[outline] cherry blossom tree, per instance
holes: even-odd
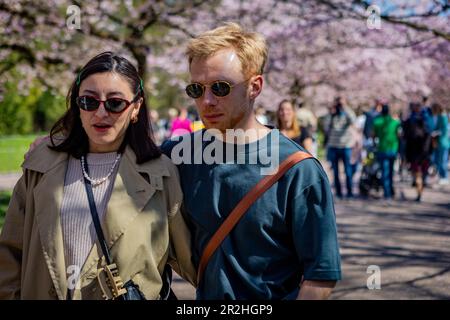
[[[390,1],[298,0],[283,1],[269,0],[252,1],[234,0],[221,0],[109,1],[92,1],[44,0],[28,1],[0,0],[0,86],[11,79],[12,68],[22,74],[19,86],[25,88],[36,81],[63,94],[79,69],[92,55],[107,50],[117,51],[135,62],[155,104],[166,95],[171,98],[165,104],[182,103],[183,88],[188,80],[188,70],[184,52],[187,41],[193,36],[227,21],[235,21],[266,36],[270,47],[270,54],[265,74],[266,81],[263,93],[259,100],[268,109],[276,108],[275,102],[287,98],[299,100],[320,114],[337,94],[347,97],[352,106],[370,104],[374,98],[381,97],[402,105],[423,95],[428,95],[448,106],[449,79],[449,3],[443,0],[394,0]],[[67,8],[75,4],[80,11],[79,28],[69,29],[68,19],[72,17]],[[370,20],[373,8],[378,8],[379,28],[371,28]]]

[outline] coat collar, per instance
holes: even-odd
[[[33,191],[35,202],[35,214],[40,235],[41,244],[52,280],[59,298],[65,300],[68,286],[67,279],[70,275],[66,271],[60,211],[63,197],[65,174],[67,169],[68,157],[67,153],[53,151],[48,148],[46,143],[42,143],[33,150],[23,164],[23,168],[39,172],[43,174],[38,184]],[[105,218],[102,222],[102,228],[109,247],[114,252],[114,245],[130,224],[143,209],[157,190],[163,190],[163,176],[170,176],[169,171],[162,158],[155,159],[141,164],[136,164],[136,157],[131,148],[127,147],[122,157],[114,183],[113,191],[107,207]],[[95,243],[80,273],[81,278],[100,260],[101,253],[99,246]]]
[[[33,149],[25,160],[22,165],[23,168],[38,172],[45,173],[60,165],[60,163],[68,160],[68,154],[63,152],[57,152],[47,148],[51,145],[48,143],[41,143]],[[146,173],[149,177],[154,176],[170,176],[168,168],[161,159],[156,159],[152,161],[148,161],[142,164],[136,164],[136,157],[132,149],[128,146],[127,146],[122,157],[127,159],[135,170],[142,173]]]
[[[50,143],[45,142],[38,145],[31,151],[25,160],[22,165],[23,169],[27,169],[41,173],[45,173],[60,165],[62,162],[66,162],[68,159],[68,154],[63,152],[57,152],[49,149]]]

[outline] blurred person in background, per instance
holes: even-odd
[[[426,125],[426,118],[419,103],[412,102],[410,106],[411,113],[407,120],[402,124],[403,136],[405,140],[405,156],[407,161],[410,165],[410,169],[413,176],[413,186],[415,186],[417,191],[416,201],[420,202],[421,200],[424,186],[424,179],[430,165],[430,158],[432,149],[431,140],[431,135],[428,131]]]
[[[317,138],[318,119],[311,110],[305,106],[303,102],[299,102],[297,105],[296,116],[299,124],[301,128],[306,128],[310,135],[312,140],[311,145],[309,151],[312,155],[317,156],[318,148],[318,136]],[[294,104],[293,103],[295,109],[295,102]]]
[[[176,108],[170,107],[167,111],[167,119],[164,119],[164,128],[165,134],[164,141],[171,138],[171,127],[174,120],[178,115],[178,112]]]
[[[293,104],[286,99],[279,103],[277,114],[277,126],[280,132],[297,143],[310,153],[313,154],[312,145],[312,137],[309,131],[306,127],[300,127],[297,119]]]
[[[183,106],[181,106],[178,111],[178,116],[172,121],[170,131],[170,137],[174,137],[183,135],[192,132],[191,121],[188,117],[188,111],[187,107]]]
[[[363,143],[368,147],[371,147],[373,144],[373,123],[376,117],[379,116],[382,110],[382,106],[383,104],[381,99],[375,99],[375,104],[372,108],[372,109],[365,113],[366,117],[364,127],[363,134],[364,132],[364,138],[367,140]]]
[[[374,120],[373,127],[373,134],[377,142],[376,146],[377,154],[376,152],[377,160],[379,161],[382,173],[382,178],[384,197],[387,200],[392,199],[395,193],[393,183],[394,167],[394,163],[396,159],[399,146],[399,138],[401,125],[399,120],[393,118],[390,114],[390,109],[388,104],[384,104],[380,115]]]
[[[436,117],[436,125],[432,133],[432,136],[434,140],[435,150],[434,149],[435,161],[439,177],[438,185],[449,185],[448,172],[448,165],[449,145],[448,120],[448,116],[441,105],[437,103],[434,103],[431,108],[433,113]]]
[[[347,194],[348,199],[353,197],[352,184],[352,169],[350,161],[351,160],[352,148],[354,144],[354,140],[352,128],[356,117],[354,113],[346,104],[345,100],[341,97],[337,97],[333,106],[331,115],[330,115],[326,125],[327,139],[327,157],[331,163],[334,175],[334,183],[336,191],[336,195],[339,199],[343,197],[339,175],[339,161],[343,162],[346,180]]]
[[[159,118],[159,114],[157,110],[150,110],[149,115],[149,120],[152,132],[156,145],[161,145],[164,140],[165,135],[165,131],[163,125],[160,120]]]

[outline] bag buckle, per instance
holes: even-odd
[[[97,269],[97,278],[101,289],[103,293],[103,298],[107,300],[113,300],[126,293],[127,292],[125,288],[123,288],[124,283],[119,275],[116,263],[111,263],[113,264],[107,265],[102,268]]]

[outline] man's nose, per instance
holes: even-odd
[[[206,87],[205,90],[203,97],[203,104],[205,104],[207,106],[213,106],[217,105],[218,100],[216,96],[214,95],[209,87]]]

